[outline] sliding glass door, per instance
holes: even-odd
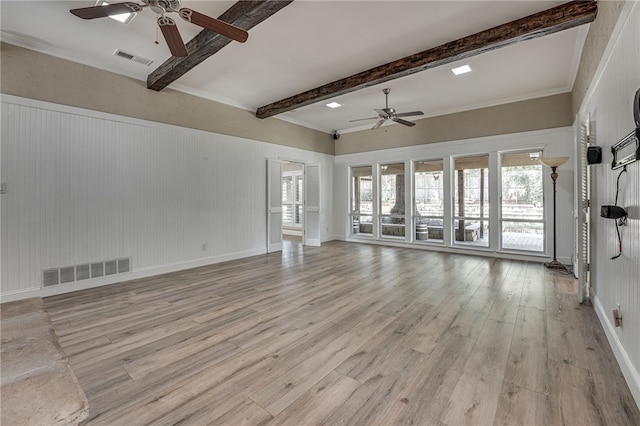
[[[405,178],[404,163],[396,163],[394,164],[386,164],[380,166],[381,173],[380,182],[380,224],[381,236],[385,237],[398,238],[404,239],[405,235]]]
[[[489,199],[489,175],[488,171],[489,155],[454,158],[454,215],[453,230],[455,245],[469,245],[485,247],[489,247],[489,214],[490,210]]]
[[[416,242],[443,242],[444,208],[444,192],[443,159],[438,160],[420,161],[414,162],[414,192],[413,196],[415,209],[414,225]]]
[[[372,166],[351,167],[351,211],[350,215],[351,221],[351,235],[364,235],[371,236],[373,233],[373,181]]]
[[[525,152],[523,153],[504,153],[500,155],[501,163],[501,248],[509,250],[520,250],[538,252],[544,252],[544,208],[543,185],[543,166],[535,160],[541,154],[537,152]]]

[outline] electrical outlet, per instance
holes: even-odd
[[[614,309],[613,312],[614,323],[615,327],[622,327],[622,316],[620,304],[618,302],[617,307],[617,309]]]

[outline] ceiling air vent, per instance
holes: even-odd
[[[117,56],[134,62],[148,66],[152,64],[153,62],[154,61],[143,57],[132,54],[119,49],[114,52],[114,56]]]

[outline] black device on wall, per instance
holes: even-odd
[[[619,219],[625,217],[627,214],[624,208],[619,206],[611,205],[601,205],[601,217],[611,219]]]
[[[602,148],[599,146],[591,146],[587,148],[587,162],[589,165],[602,163]]]
[[[636,130],[640,130],[640,87],[636,92],[634,102],[634,117],[636,128]]]
[[[636,137],[639,141],[640,139],[640,87],[636,92],[634,102],[634,117],[636,128]]]

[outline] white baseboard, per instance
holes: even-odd
[[[597,295],[593,295],[592,300],[596,313],[602,325],[610,345],[612,349],[626,381],[632,394],[637,406],[640,407],[640,373],[634,367],[627,353],[619,339],[614,327],[609,320],[609,318],[602,304]]]
[[[35,297],[45,297],[83,290],[152,276],[210,265],[227,261],[258,255],[266,253],[266,248],[244,251],[188,261],[152,267],[133,271],[130,273],[120,274],[77,282],[69,283],[46,287],[41,287],[22,290],[0,295],[0,303],[15,301]]]

